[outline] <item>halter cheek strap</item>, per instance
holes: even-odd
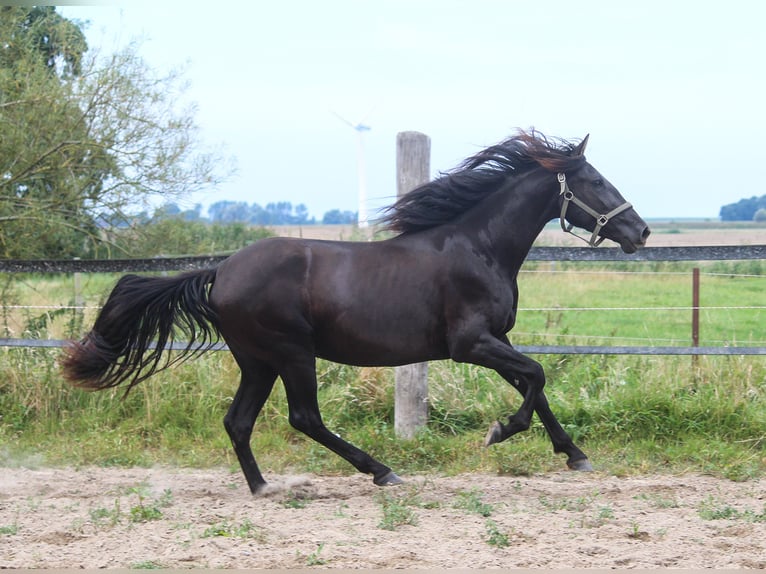
[[[586,242],[592,247],[596,247],[602,243],[605,237],[599,237],[599,233],[604,226],[615,216],[632,207],[630,203],[626,202],[606,214],[600,214],[575,196],[566,183],[566,175],[562,172],[556,175],[560,184],[560,195],[563,199],[560,215],[560,223],[563,231],[571,234]],[[572,230],[574,225],[566,222],[566,215],[570,202],[573,203],[581,209],[596,219],[596,225],[589,240],[576,234]]]

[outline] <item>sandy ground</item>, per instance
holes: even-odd
[[[379,489],[364,474],[342,477],[267,477],[280,488],[265,497],[251,497],[238,471],[174,469],[0,469],[0,568],[351,568],[378,569],[411,568],[766,568],[766,480],[739,483],[698,475],[617,478],[596,473],[563,472],[528,477],[515,477],[474,474],[452,477],[409,477],[406,485]]]

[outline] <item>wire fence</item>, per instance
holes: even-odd
[[[627,340],[641,344],[612,344],[590,345],[575,344],[537,345],[513,345],[521,352],[533,354],[686,355],[766,355],[766,341],[751,341],[749,347],[722,341],[714,341],[716,345],[683,344],[686,340],[628,337],[613,337],[595,334],[573,336],[565,333],[554,334],[513,331],[514,336],[538,339],[553,338],[558,341],[572,338],[623,343]],[[690,261],[725,261],[766,260],[766,245],[687,247],[669,247],[647,248],[629,256],[616,248],[534,247],[526,260],[536,262],[581,262],[650,261],[657,262]],[[24,261],[0,260],[0,273],[62,274],[84,274],[107,273],[184,271],[215,266],[226,256],[120,260]],[[710,311],[745,312],[757,313],[766,309],[766,304],[743,304],[706,306],[692,305],[612,306],[556,306],[520,307],[518,313],[625,313],[629,312],[666,313]],[[97,311],[99,306],[76,303],[65,305],[40,305],[2,304],[3,314],[14,311],[73,312]],[[57,348],[68,344],[68,339],[17,338],[8,336],[0,339],[0,347],[24,347]],[[584,269],[577,272],[585,274],[606,274],[633,277],[644,275],[688,275],[688,272],[664,271],[598,270]],[[766,279],[765,275],[749,273],[726,273],[710,272],[703,275],[713,277]],[[572,272],[553,268],[522,270],[523,274],[559,274]],[[225,344],[217,344],[212,350],[226,350]],[[172,348],[185,348],[185,343],[176,343]],[[757,292],[766,293],[766,289],[757,288]]]

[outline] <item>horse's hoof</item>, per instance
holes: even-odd
[[[502,441],[502,426],[499,421],[495,421],[490,427],[488,432],[485,437],[484,444],[485,447],[489,447],[491,445]]]
[[[567,461],[567,466],[572,470],[586,472],[591,472],[594,470],[590,462],[587,458],[580,459],[571,462]]]
[[[268,494],[271,489],[270,485],[268,483],[264,482],[251,487],[251,494],[255,497],[259,497]]]
[[[375,478],[373,482],[378,486],[393,486],[402,484],[405,482],[399,476],[392,471],[380,478]]]

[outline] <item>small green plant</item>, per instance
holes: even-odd
[[[320,554],[324,547],[325,543],[320,543],[315,551],[308,555],[306,562],[308,566],[320,566],[326,564],[326,562],[324,559],[320,558]]]
[[[306,497],[299,494],[291,490],[290,490],[286,499],[282,502],[282,506],[286,508],[299,509],[304,508],[308,505],[309,501]]]
[[[153,570],[164,569],[163,565],[157,562],[149,560],[150,561],[144,561],[135,563],[131,565],[131,569],[142,570]]]
[[[220,537],[250,539],[263,540],[264,538],[258,527],[247,518],[241,524],[235,524],[225,521],[211,525],[205,529],[201,536],[203,538]]]
[[[486,540],[487,544],[499,548],[503,548],[508,547],[510,543],[508,535],[500,530],[499,526],[495,521],[488,519],[486,522],[487,539]]]
[[[411,506],[412,500],[405,497],[398,497],[384,492],[377,495],[377,500],[381,505],[383,516],[377,527],[386,530],[396,530],[399,526],[406,525],[417,525],[417,517]]]
[[[604,525],[610,520],[614,518],[614,514],[613,509],[609,506],[601,506],[595,516],[589,517],[584,517],[581,521],[581,526],[587,528],[598,528]]]
[[[144,504],[145,498],[142,492],[137,491],[139,501],[138,505],[131,507],[130,512],[130,518],[131,522],[144,522],[161,519],[163,515],[161,509],[170,505],[172,501],[172,495],[170,490],[166,489],[160,497],[149,504]]]
[[[570,528],[599,528],[605,525],[610,520],[614,519],[614,513],[611,507],[607,506],[602,506],[594,512],[585,513],[585,512],[580,513],[568,523]]]
[[[484,517],[489,517],[495,508],[490,504],[483,502],[482,497],[482,493],[477,489],[473,489],[469,491],[461,491],[457,493],[457,499],[454,505],[455,508],[465,510],[469,512],[478,514]]]
[[[756,513],[750,510],[741,511],[725,503],[719,503],[712,497],[708,497],[701,505],[698,511],[698,515],[704,520],[742,520],[750,522],[766,522],[766,505],[761,513]]]
[[[161,519],[163,515],[160,509],[155,506],[145,506],[142,502],[137,505],[130,508],[130,522],[146,522]]]
[[[91,519],[95,524],[100,526],[107,525],[112,527],[116,525],[120,522],[121,514],[120,500],[116,498],[112,509],[101,507],[95,508],[90,510],[89,513]]]
[[[349,508],[348,504],[344,503],[340,503],[342,504],[339,504],[334,514],[337,517],[346,517],[345,510]]]
[[[11,525],[4,526],[0,526],[0,535],[14,535],[18,533],[18,527],[15,523]]]
[[[628,537],[637,540],[648,540],[650,535],[647,531],[641,530],[639,523],[636,521],[631,521],[631,529],[628,533]]]
[[[603,506],[599,509],[598,518],[602,520],[614,519],[614,514],[613,509],[609,506]]]
[[[652,507],[661,509],[678,508],[679,504],[675,498],[666,498],[660,495],[652,495],[642,494],[636,496],[635,499],[647,501]]]
[[[573,498],[550,499],[546,496],[542,496],[538,499],[541,505],[546,509],[550,511],[566,510],[573,512],[581,512],[587,509],[599,495],[599,492],[595,492],[591,495],[582,496],[572,499]]]
[[[232,536],[230,523],[226,522],[222,522],[211,525],[205,529],[201,536],[202,538],[221,537],[230,537]]]

